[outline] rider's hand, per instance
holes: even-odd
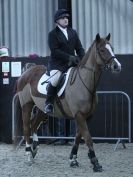
[[[77,65],[79,63],[80,59],[78,56],[70,56],[69,58],[69,62],[70,62]]]

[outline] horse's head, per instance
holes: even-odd
[[[113,49],[110,43],[109,44],[110,36],[110,32],[106,38],[101,38],[99,34],[96,35],[96,40],[95,38],[96,45],[97,63],[101,66],[106,66],[106,67],[111,69],[112,72],[120,72],[121,70],[121,65],[118,60],[117,60],[113,51]]]

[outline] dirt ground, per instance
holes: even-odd
[[[56,146],[52,145],[41,144],[37,155],[32,163],[28,163],[25,153],[25,146],[21,146],[19,150],[15,150],[12,145],[0,143],[0,177],[133,177],[133,143],[129,144],[127,142],[126,147],[128,148],[124,149],[120,143],[116,151],[114,149],[115,144],[101,143],[94,144],[95,151],[100,163],[103,167],[104,171],[97,173],[93,172],[93,170],[89,160],[87,156],[88,151],[86,145],[82,144],[80,146],[78,156],[79,168],[71,168],[69,165],[69,156],[72,146],[64,145],[60,145]]]

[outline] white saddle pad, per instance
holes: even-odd
[[[50,76],[46,75],[48,74],[43,74],[38,83],[37,89],[39,93],[40,92],[42,94],[48,95],[47,94],[47,88],[46,90],[49,80],[50,82]],[[70,72],[72,68],[69,68],[66,74],[65,82],[64,83],[60,90],[58,91],[57,95],[60,96],[62,95],[63,91],[64,91],[67,84],[67,83],[69,76]]]

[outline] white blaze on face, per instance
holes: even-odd
[[[38,141],[38,137],[36,133],[33,133],[33,139],[34,141]]]
[[[105,47],[109,50],[109,51],[112,56],[113,58],[114,56],[114,60],[117,64],[119,69],[121,70],[121,65],[117,59],[116,58],[110,45],[108,44],[107,43]]]
[[[110,54],[114,57],[115,56],[110,45],[108,44],[107,43],[105,47],[109,50]]]

